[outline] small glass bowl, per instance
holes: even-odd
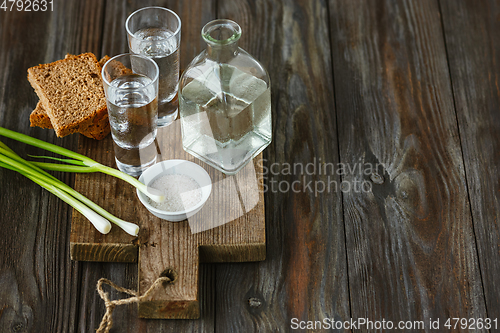
[[[186,210],[173,212],[161,210],[150,205],[147,197],[141,192],[137,190],[138,197],[142,204],[154,215],[162,219],[173,222],[177,222],[182,221],[194,215],[202,208],[209,197],[211,192],[212,186],[211,178],[204,168],[192,162],[185,160],[178,160],[174,159],[160,162],[150,167],[143,172],[139,178],[139,181],[148,186],[158,178],[165,175],[176,174],[180,174],[188,176],[198,183],[200,186],[202,193],[200,202]]]

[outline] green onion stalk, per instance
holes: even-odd
[[[34,156],[37,157],[42,157],[56,160],[70,164],[60,164],[50,163],[32,162],[32,165],[35,165],[44,170],[71,172],[100,172],[117,177],[127,182],[135,187],[155,202],[163,202],[165,198],[164,194],[160,191],[148,187],[135,178],[118,170],[101,164],[85,156],[62,147],[31,137],[30,136],[0,127],[0,135],[40,148],[71,158],[65,159],[43,156]]]
[[[31,162],[25,160],[18,155],[0,140],[0,167],[12,170],[20,173],[49,191],[73,207],[87,218],[96,228],[100,232],[104,234],[108,233],[111,228],[110,221],[117,225],[130,235],[137,236],[139,229],[137,225],[118,218],[108,212],[93,202],[64,183],[48,173],[38,166]],[[49,145],[60,148],[56,146],[0,127],[0,133],[6,132],[10,138],[15,139],[22,137],[20,141],[25,143],[26,137],[37,141],[35,146],[43,148],[44,145]],[[68,152],[76,154],[68,150]]]
[[[66,192],[61,190],[57,187],[47,183],[38,178],[31,175],[3,162],[0,162],[0,167],[16,171],[20,173],[33,181],[58,197],[70,205],[78,211],[88,219],[100,233],[107,234],[111,229],[111,225],[109,221],[97,213],[74,198]]]

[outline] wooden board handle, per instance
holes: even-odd
[[[166,233],[163,227],[168,228],[170,223],[162,223],[159,231],[154,233],[154,238],[159,237],[161,241],[150,240],[140,245],[139,253],[139,294],[142,295],[160,276],[167,276],[173,279],[173,283],[168,283],[154,291],[149,301],[140,303],[138,313],[140,318],[165,319],[196,319],[200,317],[198,294],[199,268],[199,252],[198,245],[188,237],[189,227],[186,221],[180,223],[186,225],[176,229],[177,233],[181,228],[181,235],[176,235],[182,242],[173,242],[170,238],[170,244],[177,243],[177,247],[182,243],[182,248],[170,246],[158,246],[163,243],[161,238],[175,233]]]

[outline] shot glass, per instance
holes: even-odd
[[[179,16],[174,12],[168,9],[160,7],[145,7],[134,12],[126,19],[126,27],[128,38],[129,49],[131,53],[144,55],[154,60],[158,66],[160,71],[159,78],[158,119],[158,126],[161,127],[171,124],[176,118],[178,114],[178,97],[177,93],[178,89],[179,73],[179,55],[181,35],[181,22]]]
[[[158,100],[158,84],[159,72],[157,64],[149,58],[140,55],[128,54],[122,54],[112,58],[103,66],[102,71],[103,84],[105,93],[117,167],[122,171],[133,176],[138,176],[147,168],[155,163],[157,157],[155,141],[157,130]]]

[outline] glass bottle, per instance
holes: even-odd
[[[241,27],[231,20],[220,19],[209,22],[202,28],[202,36],[207,45],[207,49],[200,53],[190,64],[181,76],[179,84],[179,107],[182,131],[183,146],[186,151],[217,169],[229,175],[235,174],[271,143],[272,134],[270,78],[264,67],[249,54],[238,46],[238,41],[241,35]]]

